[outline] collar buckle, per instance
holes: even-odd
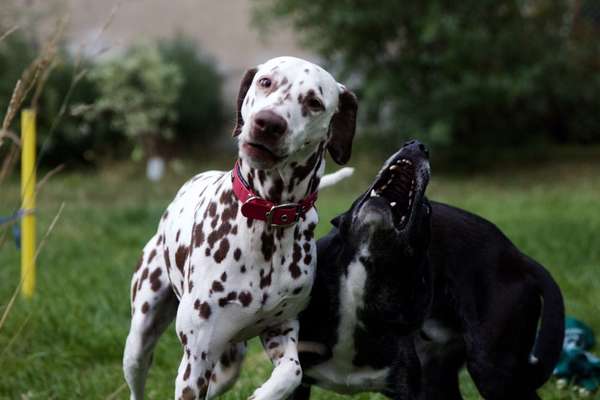
[[[285,228],[293,226],[297,224],[300,219],[302,208],[301,204],[295,203],[284,203],[286,204],[273,205],[270,210],[266,214],[266,223],[272,227],[279,228]],[[283,213],[280,217],[281,223],[274,223],[273,219],[275,211],[282,209],[290,209],[294,213]]]

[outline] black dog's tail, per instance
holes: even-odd
[[[530,265],[529,271],[532,276],[541,296],[543,300],[543,309],[541,315],[541,320],[534,348],[531,354],[529,363],[530,373],[530,381],[535,389],[543,385],[549,378],[561,355],[564,336],[564,322],[565,318],[563,297],[557,284],[547,270],[531,258],[525,256],[525,262]]]

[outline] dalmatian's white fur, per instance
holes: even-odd
[[[124,374],[134,400],[143,398],[145,383],[156,341],[176,316],[176,330],[183,347],[183,356],[177,375],[175,389],[175,399],[201,399],[213,397],[227,389],[236,379],[247,339],[259,335],[274,365],[272,375],[250,398],[257,399],[285,399],[301,381],[302,373],[298,362],[297,347],[298,324],[296,317],[307,303],[314,276],[316,252],[313,236],[318,219],[315,208],[308,211],[294,227],[274,228],[263,221],[247,219],[241,214],[239,201],[233,192],[231,172],[210,171],[197,175],[182,187],[162,217],[156,234],[146,245],[132,279],[131,291],[132,321],[124,352]],[[248,71],[242,81],[238,98],[238,113],[234,136],[238,138],[241,174],[256,194],[277,203],[297,202],[318,188],[324,168],[324,155],[326,148],[338,164],[348,161],[355,126],[356,98],[323,69],[307,61],[290,57],[278,57]]]

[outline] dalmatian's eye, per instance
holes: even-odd
[[[261,87],[265,88],[269,88],[270,87],[272,83],[271,79],[267,78],[263,78],[259,79],[258,83]]]
[[[313,111],[320,111],[324,110],[324,107],[322,103],[319,99],[315,98],[310,98],[312,99],[308,100],[308,107]]]

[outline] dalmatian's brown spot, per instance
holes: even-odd
[[[281,197],[284,187],[284,182],[280,178],[276,178],[272,187],[269,189],[268,196],[272,201],[277,203],[281,202]]]
[[[215,217],[216,215],[217,210],[217,206],[216,202],[211,201],[209,204],[208,209],[208,215],[211,217]]]
[[[234,258],[235,261],[239,261],[242,253],[240,248],[236,248],[236,249],[233,254]]]
[[[181,231],[182,230],[178,230],[176,234],[176,242],[178,242],[180,237]]]
[[[145,302],[142,306],[141,310],[144,314],[148,312],[150,307],[148,302]]]
[[[224,288],[221,282],[214,280],[212,286],[212,290],[215,292],[220,292],[224,291]]]
[[[182,344],[182,345],[186,346],[187,344],[187,335],[186,335],[182,332],[180,332],[179,337],[180,335],[180,340]]]
[[[187,386],[183,391],[182,393],[181,400],[195,400],[196,398],[195,392],[194,391],[191,387]]]
[[[246,307],[250,304],[252,300],[252,296],[250,292],[244,291],[242,291],[238,296],[238,298],[244,307]]]
[[[303,231],[303,234],[306,241],[309,242],[313,239],[314,235],[314,231],[316,227],[316,224],[314,223],[310,223],[307,228],[307,229]]]
[[[191,365],[188,363],[185,371],[183,376],[183,380],[188,380],[191,373]]]
[[[303,249],[305,253],[311,252],[310,251],[310,244],[307,242],[305,242],[303,246]]]
[[[139,282],[135,281],[132,288],[131,302],[134,303],[137,293],[138,283]]]
[[[194,285],[193,281],[190,280],[188,283],[188,292],[190,292],[191,294]]]
[[[230,233],[231,229],[231,225],[229,222],[225,221],[220,226],[217,230],[210,232],[210,233],[207,238],[207,243],[210,248],[212,248],[216,242],[220,240]]]
[[[305,264],[310,265],[310,264],[312,260],[312,256],[310,254],[306,254],[303,261],[304,261]]]
[[[176,254],[175,255],[175,260],[177,268],[183,273],[183,269],[187,260],[189,253],[189,246],[181,245],[177,250]]]
[[[221,195],[219,201],[221,204],[230,205],[234,203],[235,201],[235,196],[233,192],[233,190],[226,190],[221,193]]]
[[[247,218],[246,223],[247,223],[247,227],[250,228],[252,227],[253,223],[253,219],[249,218]]]
[[[319,84],[318,89],[321,95],[325,94],[324,93],[322,88]]]
[[[295,374],[297,375],[295,376],[299,376],[301,374],[301,370],[299,369],[297,369]]]
[[[219,215],[218,215],[214,217],[211,222],[211,225],[210,225],[212,229],[215,229],[218,223],[219,217]]]
[[[266,175],[265,171],[261,170],[258,171],[258,176],[260,184],[263,186],[266,180]]]
[[[165,248],[164,253],[163,252],[165,263],[167,270],[170,270],[171,266],[169,252],[168,248]]]
[[[302,287],[299,287],[295,288],[292,292],[293,295],[296,295],[300,293],[303,289]]]
[[[153,249],[150,253],[148,257],[147,264],[151,263],[153,259],[154,259],[157,254],[157,253],[156,249]]]
[[[296,279],[301,275],[301,271],[298,265],[298,263],[301,259],[302,257],[302,253],[301,248],[297,242],[295,244],[294,242],[293,256],[293,260],[289,267],[289,270],[291,274],[292,278]]]
[[[226,282],[227,278],[227,273],[225,272],[223,272],[220,278],[222,280],[220,281]]]
[[[215,252],[213,257],[214,257],[215,262],[220,263],[224,260],[227,255],[230,246],[227,238],[224,238],[220,243],[219,247],[216,252]]]
[[[236,225],[234,225],[231,231],[231,234],[235,236],[236,234],[237,236],[238,230],[238,226]]]
[[[274,314],[275,317],[278,317],[282,315],[283,313],[283,311],[281,310]]]
[[[162,273],[162,269],[158,268],[157,267],[150,275],[150,279],[151,289],[156,292],[160,289],[161,285],[160,276]]]
[[[237,292],[233,291],[229,293],[228,294],[228,295],[219,299],[219,305],[220,307],[224,307],[229,303],[236,300],[237,296]]]
[[[201,354],[201,358],[202,360],[206,360],[207,354],[207,353],[203,351]]]
[[[205,380],[204,377],[198,377],[197,381],[197,385],[201,391],[203,391],[207,390],[208,386],[208,385]]]
[[[267,275],[264,275],[264,270],[261,270],[260,273],[260,280],[259,287],[262,289],[266,287],[271,285],[271,280],[273,271],[272,267]]]
[[[230,354],[226,351],[221,355],[220,362],[222,366],[222,367],[227,368],[230,366],[231,362],[229,355]]]
[[[140,268],[143,263],[144,256],[144,252],[142,252],[141,256],[139,258],[137,263],[136,264],[136,268],[135,266],[134,272],[137,272]]]
[[[146,267],[142,272],[141,279],[140,277],[139,283],[138,290],[141,289],[143,282],[148,278],[149,274],[149,269]]]
[[[212,313],[210,305],[206,302],[202,302],[202,304],[199,300],[195,300],[194,308],[198,310],[201,317],[205,319],[209,319]]]
[[[203,230],[203,221],[202,223],[194,225],[193,231],[194,239],[194,246],[196,247],[200,247],[203,243],[205,239],[205,236]]]
[[[269,349],[273,349],[279,346],[279,343],[274,341],[274,342],[269,343],[268,348]]]
[[[158,236],[156,244],[158,246],[162,244],[163,242],[164,237],[162,234]]]
[[[208,257],[211,255],[211,250],[208,246],[205,250],[205,256]]]
[[[273,233],[269,234],[265,231],[264,231],[261,236],[261,250],[264,257],[265,261],[270,261],[272,257],[274,250],[274,242]]]
[[[162,220],[166,220],[164,219],[168,218],[169,212],[169,210],[167,209],[162,216]]]
[[[238,203],[236,202],[231,204],[229,204],[231,205],[224,210],[223,210],[221,218],[223,223],[227,222],[231,220],[235,220],[237,216],[238,210]]]
[[[240,268],[240,272],[243,273],[247,272],[245,271],[247,270],[245,265],[242,265]]]
[[[263,293],[263,296],[261,301],[261,305],[264,305],[268,299],[269,295],[267,293]]]

